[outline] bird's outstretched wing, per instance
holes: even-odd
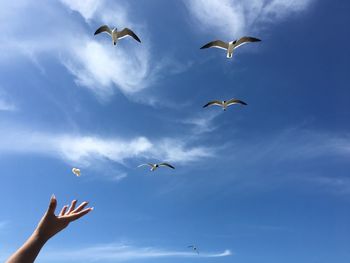
[[[205,108],[209,106],[215,105],[220,106],[222,106],[222,102],[217,100],[213,100],[215,101],[211,101],[204,105],[203,108]]]
[[[201,49],[210,48],[212,47],[219,48],[227,50],[229,45],[227,44],[229,43],[226,43],[220,40],[216,40],[211,42],[210,42],[200,48]]]
[[[170,168],[174,169],[176,168],[168,163],[163,162],[165,163],[160,163],[159,166],[166,166]]]
[[[238,47],[243,45],[244,44],[254,42],[260,42],[261,40],[257,38],[251,37],[245,37],[247,36],[243,37],[236,41],[235,46],[235,48],[239,48]]]
[[[138,165],[138,167],[147,166],[153,167],[154,166],[150,163],[146,163]]]
[[[248,104],[238,99],[231,99],[227,102],[227,106],[229,106],[235,104],[247,105]]]
[[[100,33],[104,32],[110,35],[112,34],[112,32],[110,28],[106,25],[104,25],[102,26],[96,30],[97,31],[93,34],[96,35]]]
[[[119,32],[118,33],[118,39],[124,38],[125,37],[130,36],[136,40],[137,41],[141,43],[141,41],[137,35],[131,30],[129,28],[125,28]]]

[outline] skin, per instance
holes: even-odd
[[[76,208],[77,200],[73,200],[70,206],[66,205],[62,208],[60,213],[56,217],[55,212],[57,204],[57,201],[54,195],[51,198],[49,206],[46,212],[40,221],[33,233],[29,238],[5,263],[33,263],[42,248],[48,240],[58,233],[64,229],[72,222],[82,217],[94,209],[92,208],[85,208],[88,204],[88,202],[83,202]]]

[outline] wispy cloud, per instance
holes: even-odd
[[[180,121],[184,124],[187,124],[193,126],[193,133],[198,134],[214,131],[217,127],[214,123],[214,119],[219,116],[221,112],[217,111],[208,111],[210,112],[201,113],[183,120]]]
[[[212,30],[216,33],[217,37],[223,36],[221,37],[231,38],[254,31],[258,30],[267,23],[277,21],[287,17],[288,15],[305,10],[314,0],[223,0],[219,1],[213,0],[192,0],[186,1],[184,0],[185,5],[187,6],[190,12],[198,23],[198,27],[207,30]]]
[[[115,48],[106,43],[102,44],[96,41],[90,39],[86,39],[72,48],[69,56],[61,60],[66,67],[75,78],[76,83],[81,86],[84,86],[90,89],[102,98],[106,99],[112,94],[116,86],[124,94],[129,95],[142,90],[150,85],[153,81],[150,69],[150,55],[147,48],[134,47],[126,50],[122,47]],[[129,43],[132,45],[140,45],[137,43]]]
[[[114,174],[111,178],[112,181],[117,182],[118,182],[124,179],[128,176],[127,173],[120,173],[118,174]]]
[[[346,134],[329,133],[298,128],[289,128],[277,134],[275,134],[268,138],[264,138],[260,141],[248,142],[252,146],[245,148],[254,153],[254,160],[263,160],[270,159],[276,161],[282,161],[300,159],[307,159],[325,156],[346,156],[350,154],[350,136]]]
[[[137,158],[148,159],[150,158],[181,163],[185,163],[197,161],[210,156],[214,150],[206,147],[189,147],[186,140],[180,139],[158,138],[154,143],[151,139],[141,136],[133,138],[122,138],[118,137],[110,138],[104,138],[97,136],[92,136],[61,134],[56,134],[37,132],[20,129],[9,131],[2,130],[0,134],[0,152],[9,152],[26,154],[27,153],[33,153],[53,156],[74,164],[89,166],[92,160],[107,160],[118,163],[123,165],[126,160]]]
[[[105,244],[90,247],[65,251],[61,249],[59,253],[55,252],[44,252],[41,258],[47,261],[57,261],[57,258],[66,261],[81,262],[118,261],[116,262],[138,260],[170,258],[215,258],[231,256],[232,254],[230,250],[226,250],[222,252],[208,252],[202,251],[199,255],[190,251],[183,251],[169,250],[151,247],[136,247],[120,244]]]
[[[0,97],[0,111],[14,111],[18,108],[13,103],[6,100]]]
[[[342,195],[349,196],[350,192],[350,178],[347,177],[349,176],[340,176],[336,174],[329,174],[331,175],[315,176],[311,176],[304,178],[303,179],[304,183],[305,181],[314,185],[318,185],[323,191],[330,192],[333,194],[338,195]]]
[[[78,85],[87,87],[104,99],[108,98],[112,94],[116,87],[126,95],[130,95],[143,89],[149,86],[153,81],[151,69],[151,62],[150,47],[144,40],[141,45],[129,39],[124,42],[129,42],[127,46],[119,44],[117,48],[112,46],[110,38],[104,35],[98,36],[99,40],[97,41],[92,40],[92,33],[89,35],[80,36],[79,41],[74,44],[71,49],[68,56],[63,59],[62,62],[74,77]],[[127,8],[121,2],[113,3],[93,0],[85,1],[61,0],[62,3],[71,10],[76,11],[88,22],[92,20],[101,24],[106,24],[113,26],[127,27],[131,28],[142,38],[145,28],[136,24],[129,18]]]
[[[63,64],[72,75],[78,85],[88,88],[105,101],[114,91],[119,91],[129,96],[146,88],[153,84],[156,76],[160,72],[159,67],[152,57],[151,48],[147,39],[147,28],[144,22],[136,23],[129,18],[127,9],[122,2],[114,2],[87,0],[89,1],[77,1],[63,0],[57,3],[49,2],[38,5],[29,1],[22,0],[18,3],[6,3],[0,14],[6,17],[6,26],[0,26],[3,33],[0,49],[7,52],[1,52],[2,64],[6,61],[12,62],[10,58],[24,56],[30,60],[43,72],[45,67],[40,63],[44,63],[41,58],[53,57]],[[121,27],[130,27],[137,33],[142,41],[142,45],[131,39],[125,39],[122,43],[118,43],[118,47],[113,46],[109,37],[105,35],[93,36],[96,27],[104,23]],[[44,22],[46,28],[55,28],[44,32],[37,30],[27,30],[27,28],[41,28]],[[72,14],[77,11],[84,19],[83,23]],[[23,30],[32,32],[20,34]],[[3,10],[13,10],[8,12]],[[23,17],[19,20],[15,18]]]
[[[15,104],[9,97],[1,88],[0,90],[0,111],[15,111],[17,110],[17,106]]]
[[[91,19],[100,6],[102,2],[103,1],[89,0],[61,0],[61,2],[73,11],[77,11],[78,12],[87,20]]]

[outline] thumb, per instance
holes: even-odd
[[[49,214],[54,214],[55,212],[55,210],[57,205],[57,201],[55,196],[54,193],[51,197],[49,206],[47,212]]]

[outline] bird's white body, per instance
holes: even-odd
[[[217,103],[213,104],[221,107],[222,107],[222,108],[225,112],[228,107],[229,105],[230,107],[229,102],[230,101],[221,101],[221,103]]]
[[[156,164],[154,164],[152,165],[150,170],[153,171],[155,171],[159,166]]]
[[[112,30],[112,34],[111,35],[113,44],[116,45],[118,40],[118,35],[117,28],[115,28]]]
[[[223,110],[225,111],[227,109],[228,105],[229,104],[225,101],[224,102],[223,100],[221,105]],[[232,58],[232,53],[230,55]],[[229,54],[228,55],[229,57]]]
[[[227,58],[232,58],[234,49],[235,49],[235,47],[234,42],[236,41],[232,41],[228,43],[227,54]]]

